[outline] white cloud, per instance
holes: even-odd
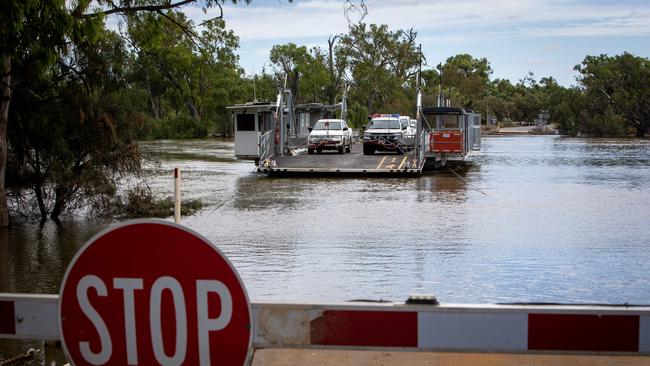
[[[650,4],[646,6],[618,4],[597,4],[586,1],[495,0],[455,0],[421,1],[367,0],[368,15],[364,21],[370,23],[387,24],[393,29],[400,28],[404,29],[413,28],[423,34],[451,34],[475,32],[481,34],[486,32],[498,35],[535,36],[546,35],[565,36],[620,35],[650,35]],[[228,25],[245,41],[251,40],[326,37],[331,34],[344,33],[347,28],[342,1],[327,0],[323,1],[310,0],[298,1],[290,4],[281,2],[260,6],[224,5],[224,17]],[[206,18],[199,9],[186,12],[191,18],[200,19]]]
[[[585,36],[650,36],[650,2],[646,5],[627,5],[623,3],[598,4],[587,0],[444,0],[425,1],[415,0],[366,0],[368,14],[364,21],[368,23],[387,24],[392,29],[413,29],[419,32],[420,37],[427,37],[441,40],[448,37],[464,38],[487,37]],[[223,6],[225,23],[240,37],[242,42],[262,40],[294,39],[321,38],[325,41],[329,35],[345,33],[348,25],[344,12],[344,2],[339,0],[295,0],[292,4],[285,1],[275,1],[249,5],[227,3]],[[182,9],[196,24],[220,14],[218,8],[209,8],[207,14],[199,7],[188,6]],[[112,22],[111,29],[117,25],[109,18],[107,22]]]

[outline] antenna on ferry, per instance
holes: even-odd
[[[416,115],[416,118],[419,122],[420,116],[420,110],[422,106],[421,84],[422,62],[422,54],[421,43],[418,48],[419,56],[419,68],[418,70],[416,83],[417,89]]]
[[[256,95],[256,78],[255,67],[253,63],[253,73],[254,79],[253,77],[254,94],[253,102],[256,103],[258,102]]]
[[[439,86],[438,91],[437,106],[439,107],[443,107],[444,105],[442,92],[441,88],[442,82],[442,72],[443,68],[441,62],[438,66],[439,74]]]
[[[342,120],[346,120],[347,114],[347,94],[350,86],[344,83],[343,86],[343,92],[341,110],[341,118]]]

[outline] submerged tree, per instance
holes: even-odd
[[[9,224],[5,187],[5,177],[8,149],[7,132],[12,126],[11,116],[17,117],[17,113],[11,113],[10,106],[17,107],[12,100],[19,86],[28,92],[33,92],[35,88],[28,84],[29,80],[39,83],[48,80],[55,64],[65,57],[67,48],[72,45],[80,46],[85,42],[92,43],[103,26],[103,19],[106,15],[117,14],[133,14],[139,12],[157,12],[194,3],[202,5],[204,9],[212,7],[221,7],[218,0],[179,0],[175,2],[164,0],[143,1],[139,0],[127,0],[116,2],[108,0],[100,0],[93,2],[86,0],[69,3],[63,0],[5,0],[0,3],[0,88],[2,96],[0,103],[0,228]],[[85,103],[78,94],[77,104]],[[61,187],[60,197],[66,195]],[[85,95],[91,95],[89,88]],[[85,123],[85,118],[78,121]],[[95,108],[86,106],[88,110]]]
[[[617,114],[621,116],[628,125],[636,130],[636,137],[644,137],[650,128],[650,60],[627,53],[611,57],[606,55],[594,56],[587,56],[581,64],[576,66],[575,70],[581,73],[579,81],[585,89],[586,93],[594,103],[608,106]]]
[[[32,76],[27,82],[15,88],[15,103],[10,115],[13,123],[9,127],[8,134],[11,144],[8,183],[18,193],[27,190],[33,193],[24,197],[34,197],[41,219],[51,218],[57,220],[64,211],[73,209],[81,205],[100,205],[108,200],[116,191],[117,180],[124,174],[137,172],[140,165],[140,157],[131,133],[132,111],[126,110],[120,92],[125,86],[124,71],[127,55],[122,42],[116,34],[109,32],[104,34],[94,43],[85,42],[69,47],[69,51],[43,73]]]

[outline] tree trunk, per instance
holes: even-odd
[[[636,126],[636,137],[643,138],[647,132],[648,128],[648,124],[641,123],[640,125]]]
[[[150,96],[150,105],[151,111],[153,115],[156,120],[160,119],[160,115],[159,102],[157,99],[152,96]]]
[[[47,210],[44,199],[43,188],[41,184],[37,182],[34,186],[34,191],[37,201],[41,217],[41,221],[45,221],[47,218]]]
[[[1,86],[2,90],[0,104],[0,227],[5,227],[9,226],[9,219],[5,188],[5,179],[8,149],[7,140],[7,133],[9,110],[10,103],[12,95],[11,84],[11,56],[2,54],[1,59],[2,64],[0,76]]]
[[[55,190],[55,201],[50,217],[52,219],[55,221],[58,221],[61,214],[65,208],[65,204],[67,200],[67,195],[69,191],[66,187],[59,186]]]
[[[186,103],[190,113],[193,119],[198,121],[199,119],[200,121],[200,115],[191,97],[187,97],[186,99]]]
[[[160,102],[158,98],[154,96],[154,95],[153,91],[149,82],[149,78],[147,76],[146,80],[147,90],[149,94],[149,98],[151,111],[155,119],[158,120],[160,117]]]

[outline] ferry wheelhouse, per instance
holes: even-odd
[[[427,168],[438,168],[446,165],[451,162],[461,162],[466,161],[472,152],[480,150],[481,144],[481,115],[472,111],[461,108],[447,107],[430,107],[422,109],[423,120],[424,122],[423,127],[428,133],[426,150],[427,164]]]

